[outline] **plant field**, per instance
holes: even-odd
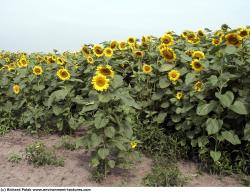
[[[194,31],[185,31],[179,35],[170,31],[165,33],[160,37],[144,36],[140,39],[130,37],[123,41],[108,41],[94,45],[85,45],[77,52],[67,52],[60,53],[56,50],[52,53],[30,53],[1,51],[0,56],[0,134],[16,128],[23,129],[33,134],[50,133],[56,133],[73,135],[81,130],[83,137],[76,142],[76,147],[85,147],[91,155],[89,163],[93,169],[93,175],[104,179],[112,168],[129,168],[133,162],[139,157],[139,150],[154,155],[158,154],[167,157],[184,157],[198,161],[203,167],[213,172],[226,173],[230,171],[250,174],[250,46],[250,27],[231,29],[226,25],[222,25],[221,29],[214,32],[207,29]]]

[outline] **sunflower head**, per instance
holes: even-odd
[[[227,46],[228,45],[233,45],[239,47],[241,44],[242,37],[237,33],[230,33],[225,36]]]
[[[113,71],[111,66],[109,65],[102,65],[98,66],[96,70],[96,74],[101,74],[101,75],[113,78],[114,76],[114,71]]]
[[[176,55],[173,49],[171,48],[165,47],[166,48],[162,48],[160,51],[161,56],[168,62],[170,62],[175,61],[176,57]]]
[[[56,64],[63,65],[65,64],[65,61],[63,57],[57,57],[56,62],[58,63]]]
[[[114,41],[111,41],[110,46],[110,48],[114,50],[115,49],[118,47],[118,42],[116,40],[112,40]]]
[[[93,49],[93,53],[98,57],[99,57],[103,56],[104,52],[104,50],[102,46],[98,44],[97,44],[95,45],[94,45]]]
[[[107,57],[111,57],[113,55],[113,51],[110,47],[106,47],[104,50],[104,55]]]
[[[196,92],[201,92],[203,90],[204,86],[202,82],[201,81],[197,81],[194,85],[194,87],[193,87]]]
[[[84,55],[87,56],[91,53],[90,48],[89,50],[88,46],[84,45],[81,50]]]
[[[194,51],[192,54],[192,58],[195,59],[199,59],[197,60],[204,59],[205,58],[205,54],[201,51]]]
[[[167,33],[165,33],[161,38],[160,40],[162,44],[165,44],[167,46],[173,45],[174,41],[173,36],[171,34]]]
[[[142,51],[136,50],[138,51],[134,51],[134,56],[137,58],[143,58],[144,54],[144,52]]]
[[[153,70],[151,65],[145,64],[143,66],[143,72],[146,74],[153,72],[151,71]]]
[[[136,38],[134,37],[128,37],[127,43],[130,45],[134,45],[136,42]]]
[[[243,38],[247,38],[245,37],[249,36],[249,32],[248,29],[244,28],[240,28],[238,32],[238,34]]]
[[[197,31],[197,33],[198,37],[202,38],[205,37],[205,32],[204,31],[200,29],[200,30]]]
[[[221,45],[220,44],[222,40],[220,37],[218,38],[213,38],[212,40],[212,44],[215,46]]]
[[[135,149],[137,145],[137,142],[135,141],[131,141],[130,143],[130,147],[133,149]]]
[[[168,78],[172,81],[174,82],[178,80],[180,77],[180,72],[176,70],[171,70],[168,74]]]
[[[124,41],[120,41],[118,46],[119,50],[126,50],[127,48],[127,43]]]
[[[19,94],[20,90],[20,86],[18,84],[14,84],[12,88],[12,89],[15,94]]]
[[[22,56],[19,60],[18,66],[22,68],[25,67],[29,66],[28,65],[28,62],[26,57],[24,56]]]
[[[198,59],[195,59],[191,62],[191,66],[194,71],[198,72],[202,71],[204,67],[203,66]]]
[[[35,74],[37,76],[41,75],[43,72],[43,71],[42,67],[37,65],[38,66],[34,66],[33,70],[33,74]]]
[[[68,70],[64,68],[62,68],[57,71],[57,75],[59,79],[64,81],[65,80],[71,79],[70,78],[70,74]]]
[[[93,64],[94,62],[94,61],[93,57],[89,55],[87,58],[87,62],[90,64]]]
[[[187,50],[186,49],[185,54],[191,57],[194,51],[192,50]]]
[[[100,91],[104,91],[108,89],[109,85],[109,79],[105,78],[107,77],[101,74],[99,74],[95,75],[92,79],[92,83],[95,90]]]
[[[180,91],[176,93],[176,98],[177,100],[181,100],[183,97],[184,96],[183,92]]]

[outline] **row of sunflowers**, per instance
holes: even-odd
[[[175,134],[178,138],[178,143],[182,146],[188,147],[189,151],[197,155],[201,161],[211,164],[218,168],[239,166],[244,172],[249,173],[250,137],[250,103],[249,99],[250,89],[250,27],[230,29],[227,25],[223,25],[220,30],[214,32],[208,29],[195,31],[186,30],[180,36],[171,31],[164,33],[160,38],[152,36],[144,36],[140,39],[130,37],[125,41],[106,41],[101,44],[89,45],[84,45],[80,51],[58,53],[57,49],[50,53],[30,53],[1,51],[0,56],[0,93],[1,129],[24,128],[33,133],[38,133],[42,131],[72,133],[79,129],[85,132],[82,142],[91,152],[92,157],[90,162],[92,166],[106,175],[109,169],[116,167],[126,167],[138,154],[136,148],[146,149],[150,147],[157,149],[148,143],[153,129],[158,128],[166,135]]]

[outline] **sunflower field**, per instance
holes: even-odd
[[[144,36],[140,39],[129,37],[124,41],[107,41],[100,44],[91,45],[84,45],[80,51],[59,53],[55,49],[53,53],[31,53],[0,51],[0,133],[14,128],[25,129],[31,133],[48,132],[52,133],[71,134],[80,129],[85,131],[82,142],[91,154],[90,165],[106,175],[109,170],[115,167],[125,167],[138,156],[138,150],[153,147],[152,151],[161,151],[161,145],[167,141],[160,142],[153,138],[155,130],[161,131],[162,135],[167,135],[175,136],[180,147],[185,147],[188,155],[206,164],[220,169],[238,168],[245,173],[250,173],[250,27],[231,29],[227,25],[223,25],[220,30],[214,31],[207,29],[195,31],[185,31],[179,35],[170,31],[165,33],[160,37]]]

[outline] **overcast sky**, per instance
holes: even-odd
[[[237,27],[250,25],[250,0],[0,0],[0,50],[5,50],[16,51],[20,50],[27,51],[52,51],[54,47],[61,51],[70,50],[78,50],[85,43],[96,43],[113,39],[126,39],[129,35],[140,37],[143,35],[160,35],[169,30],[173,30],[179,33],[186,29],[190,29],[195,30],[206,27],[213,29],[219,28],[221,24],[227,23],[230,27]]]

